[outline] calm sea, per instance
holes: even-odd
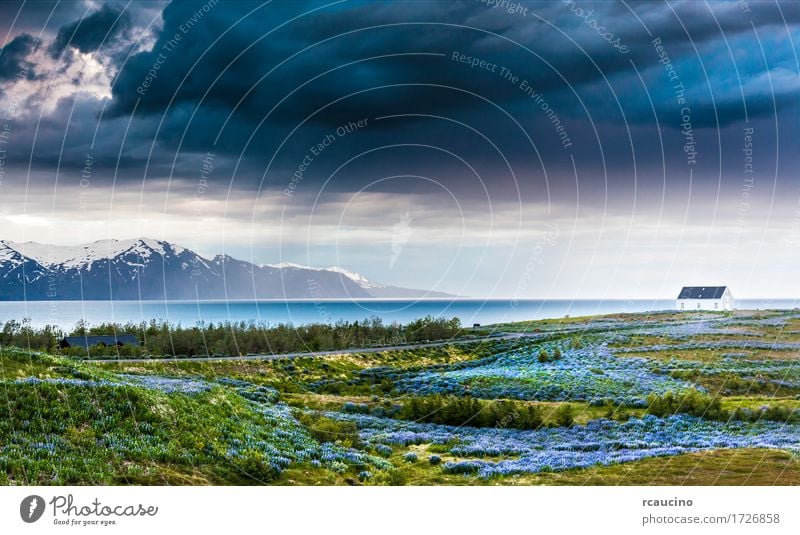
[[[193,325],[199,322],[252,321],[275,325],[281,323],[305,324],[312,323],[333,323],[340,320],[353,321],[377,316],[387,323],[396,322],[405,323],[428,315],[447,318],[458,317],[466,325],[553,318],[622,312],[641,312],[674,309],[675,300],[483,300],[459,299],[455,300],[363,300],[283,301],[204,301],[200,302],[118,301],[64,301],[0,302],[0,324],[13,319],[18,321],[29,317],[33,326],[54,325],[64,328],[73,327],[80,319],[90,323],[164,320],[185,325]],[[737,300],[736,305],[739,309],[793,308],[800,307],[800,300]]]

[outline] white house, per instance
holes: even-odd
[[[677,310],[732,310],[734,306],[733,298],[732,294],[727,286],[699,287],[694,286],[690,287],[683,287],[680,292],[677,299]]]

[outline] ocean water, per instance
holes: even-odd
[[[447,318],[458,317],[467,327],[477,323],[484,325],[492,323],[624,312],[642,312],[674,309],[676,300],[564,300],[444,299],[440,300],[377,300],[211,301],[190,302],[184,301],[62,301],[0,302],[0,324],[13,320],[29,318],[33,326],[55,325],[64,328],[72,328],[80,319],[92,324],[107,322],[123,323],[162,320],[186,326],[204,322],[256,322],[272,325],[281,323],[304,324],[362,320],[376,315],[386,323],[405,323],[427,315]],[[764,299],[736,300],[736,307],[740,309],[790,309],[800,307],[800,299],[768,300]]]

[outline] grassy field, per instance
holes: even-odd
[[[0,484],[59,484],[500,485],[792,485],[800,483],[800,345],[798,312],[738,312],[734,314],[693,313],[633,314],[528,322],[498,326],[503,331],[543,332],[539,337],[370,353],[349,353],[268,361],[255,360],[93,363],[10,347],[0,349]]]

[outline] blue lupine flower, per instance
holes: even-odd
[[[357,423],[361,439],[374,446],[376,452],[391,452],[390,444],[406,445],[412,443],[448,444],[450,455],[473,458],[445,463],[442,468],[449,473],[474,473],[483,477],[560,470],[633,461],[650,457],[674,455],[709,449],[767,447],[800,452],[800,426],[763,421],[752,423],[735,421],[727,422],[708,421],[685,415],[677,415],[662,419],[651,415],[620,422],[603,419],[592,421],[589,425],[540,429],[533,431],[509,429],[458,427],[405,421],[358,414],[327,413],[327,416]]]
[[[388,446],[381,444],[379,444],[375,446],[375,450],[378,454],[383,456],[386,457],[390,457],[393,452],[392,448]]]

